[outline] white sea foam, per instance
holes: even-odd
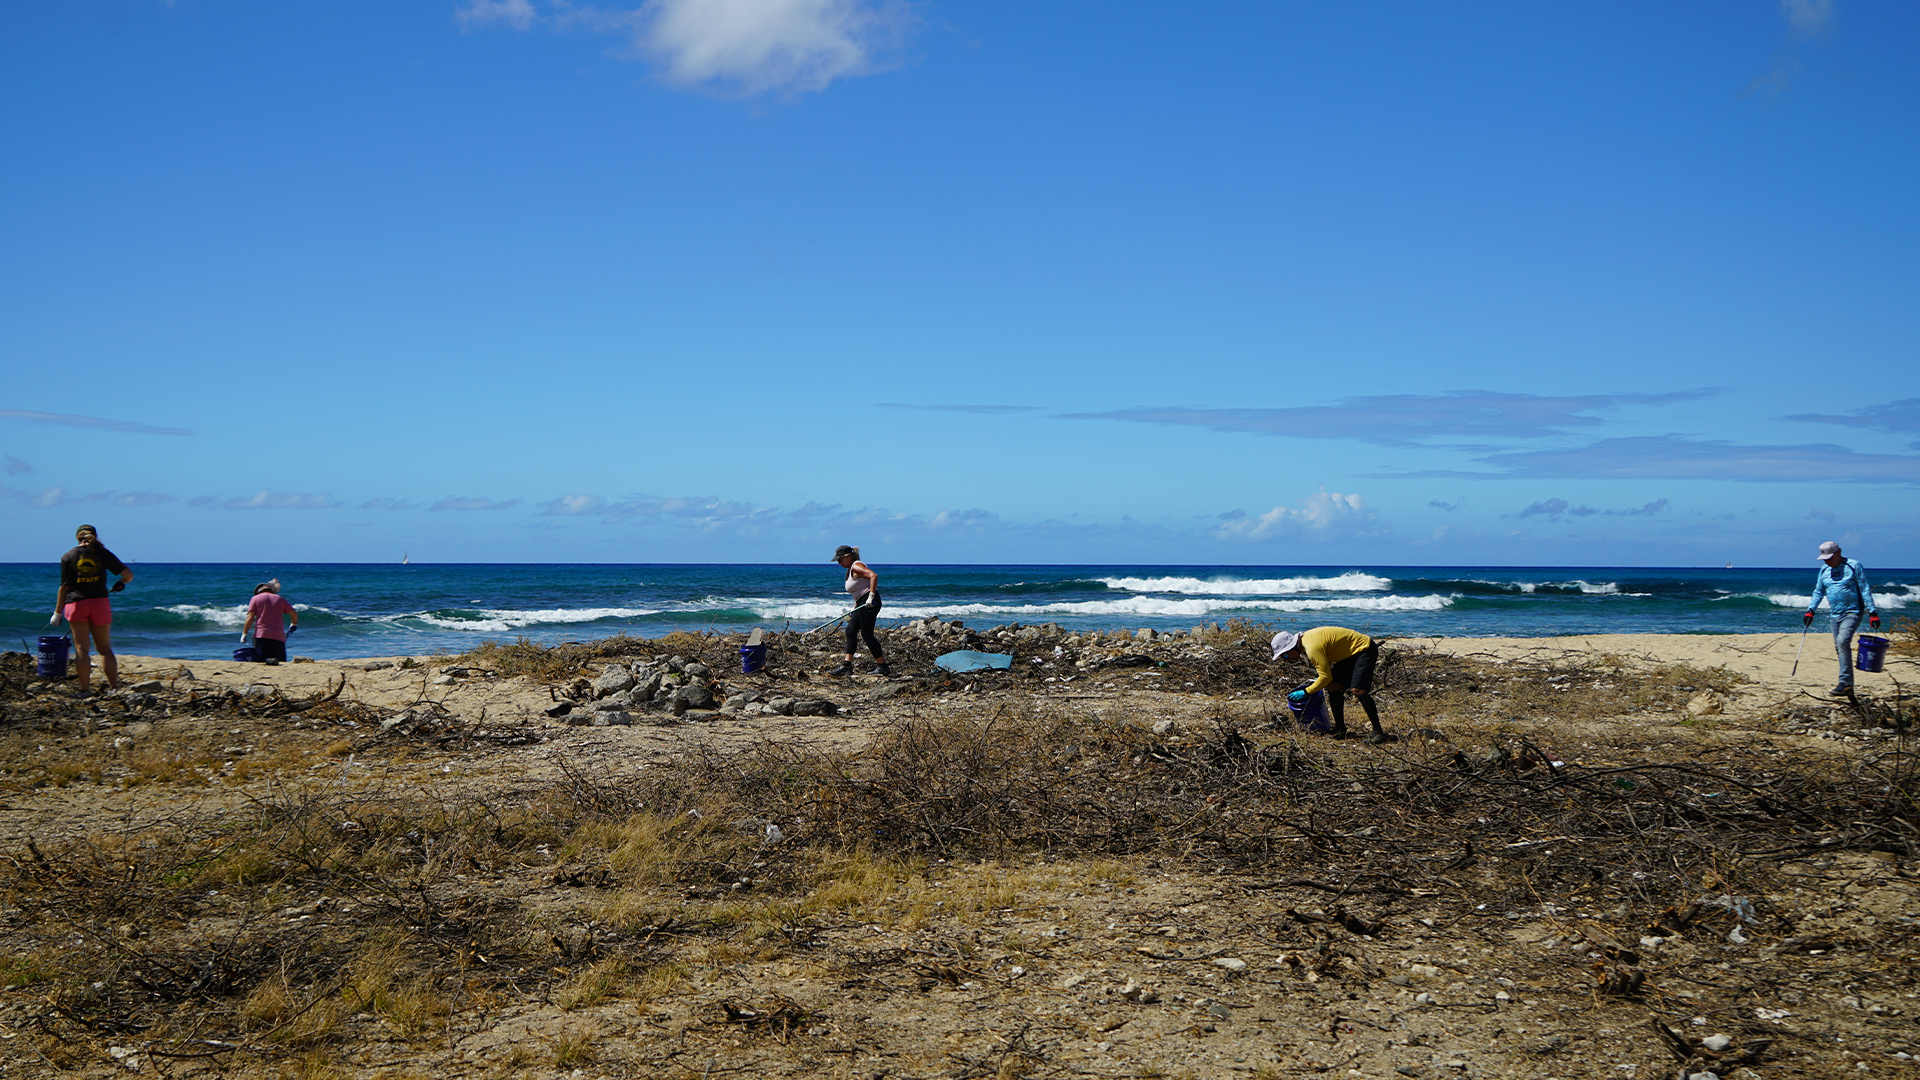
[[[1607,582],[1594,583],[1576,579],[1571,581],[1547,583],[1553,587],[1560,588],[1577,588],[1583,595],[1619,595],[1620,591],[1617,583]],[[1533,592],[1533,588],[1524,588],[1525,592]]]
[[[479,610],[472,617],[456,618],[433,613],[419,613],[389,617],[381,621],[415,620],[436,628],[478,633],[501,633],[537,625],[557,625],[590,622],[602,619],[640,617],[659,613],[660,609],[592,608],[560,608],[536,610]]]
[[[160,608],[159,610],[185,618],[211,622],[219,626],[236,628],[244,626],[248,612],[248,606],[244,604],[233,606],[222,606],[187,604],[180,604]]]
[[[884,605],[881,619],[934,618],[981,618],[996,621],[1007,621],[1083,617],[1203,617],[1224,611],[1295,612],[1334,610],[1389,612],[1440,611],[1451,605],[1454,596],[1431,595],[1414,597],[1395,596],[1273,600],[1214,598],[1174,599],[1139,595],[1117,600],[1016,604]],[[846,610],[831,604],[799,603],[767,607],[756,613],[768,620],[822,621],[836,617]]]
[[[1881,609],[1898,610],[1920,601],[1920,597],[1909,586],[1895,586],[1906,590],[1900,593],[1877,590],[1873,593],[1875,607]],[[1777,606],[1805,610],[1810,593],[1770,594],[1766,598]],[[1825,614],[1826,608],[1824,603],[1820,611]]]
[[[1220,596],[1267,596],[1317,592],[1384,591],[1392,587],[1392,579],[1361,573],[1352,572],[1330,577],[1302,577],[1271,579],[1208,579],[1180,576],[1146,578],[1130,577],[1096,579],[1110,588],[1139,593],[1173,593]]]

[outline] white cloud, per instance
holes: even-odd
[[[885,65],[880,58],[903,37],[913,19],[906,4],[893,0],[651,0],[641,9],[637,48],[658,63],[667,81],[686,86],[703,86],[750,95],[771,91],[820,90],[835,80],[869,73]]]
[[[498,501],[482,497],[469,497],[449,496],[438,501],[429,508],[433,511],[481,511],[506,509],[519,505],[522,501],[518,498]]]
[[[79,415],[50,413],[26,410],[0,409],[0,420],[17,420],[40,424],[78,427],[131,433],[188,436],[192,435],[191,430],[160,427],[134,422],[122,421]]]
[[[558,497],[541,504],[543,514],[554,516],[576,516],[600,513],[606,504],[605,500],[598,496],[575,495]]]
[[[226,509],[234,510],[285,509],[329,509],[341,505],[333,500],[330,493],[311,494],[305,493],[286,493],[263,490],[250,497],[229,499],[223,504]]]
[[[1831,25],[1834,12],[1834,0],[1780,0],[1779,8],[1795,34],[1804,37],[1818,37],[1827,32]]]
[[[65,488],[51,487],[28,499],[26,504],[39,508],[50,508],[62,505],[67,501]]]
[[[473,28],[496,24],[502,24],[517,30],[526,30],[538,19],[537,13],[529,0],[471,0],[468,4],[456,11],[456,19],[463,28]]]
[[[34,469],[29,462],[11,455],[6,455],[4,472],[9,476],[34,473]]]
[[[1323,538],[1348,538],[1380,534],[1386,526],[1365,504],[1361,495],[1328,492],[1324,490],[1308,497],[1303,508],[1277,506],[1261,515],[1228,520],[1214,530],[1217,539],[1253,541],[1308,536]]]
[[[910,0],[647,0],[636,7],[604,7],[551,0],[544,15],[533,0],[468,0],[455,11],[456,21],[467,31],[499,25],[524,32],[537,24],[624,36],[631,41],[632,55],[652,62],[666,83],[744,97],[770,92],[795,93],[820,90],[836,80],[883,71],[916,22]]]
[[[110,501],[111,505],[122,507],[142,507],[156,505],[161,503],[174,501],[174,497],[167,494],[148,491],[123,493],[114,497]]]

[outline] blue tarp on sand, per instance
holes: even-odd
[[[955,673],[994,669],[1010,669],[1013,658],[1010,654],[991,654],[968,650],[962,650],[941,655],[935,661],[936,666]]]

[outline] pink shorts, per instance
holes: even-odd
[[[107,626],[111,624],[112,614],[109,598],[94,598],[70,602],[65,606],[64,615],[69,623],[88,623],[99,626]]]

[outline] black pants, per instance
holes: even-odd
[[[287,658],[285,639],[274,639],[261,637],[257,635],[254,638],[254,644],[259,660],[263,662],[269,660],[284,662]]]
[[[884,662],[882,650],[874,629],[881,606],[881,599],[877,592],[869,593],[863,604],[850,615],[845,625],[846,654],[852,657],[857,651],[859,642],[863,639],[875,662]]]
[[[1382,731],[1377,709],[1372,697],[1373,677],[1380,646],[1376,643],[1360,653],[1334,664],[1330,671],[1333,683],[1342,689],[1328,688],[1327,702],[1333,719],[1335,730],[1345,730],[1344,699],[1347,688],[1361,691],[1359,700],[1374,731]]]

